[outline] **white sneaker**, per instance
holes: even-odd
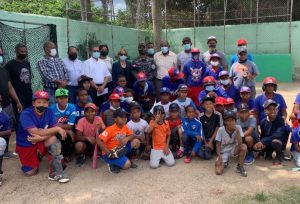
[[[59,175],[49,174],[48,179],[49,180],[54,181],[58,181],[60,183],[65,183],[69,182],[70,179],[66,176],[64,175]]]
[[[2,186],[3,180],[3,174],[0,174],[0,186]]]

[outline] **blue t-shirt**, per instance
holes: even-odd
[[[75,124],[76,116],[76,107],[72,104],[68,103],[66,108],[64,109],[66,110],[61,110],[58,108],[58,104],[56,103],[57,104],[52,104],[50,107],[53,111],[57,119],[57,122],[60,123],[64,124],[73,125]]]
[[[35,107],[31,106],[22,111],[20,115],[20,121],[19,128],[16,134],[16,142],[17,146],[25,147],[29,147],[33,144],[27,140],[27,137],[31,134],[26,130],[33,128],[44,129],[51,128],[57,125],[57,123],[55,115],[53,111],[49,108],[45,110],[44,114],[40,117],[38,117],[34,111],[34,108]]]
[[[153,95],[154,91],[153,86],[150,81],[146,81],[146,85],[145,88],[141,88],[138,83],[139,82],[135,82],[133,88],[134,91],[136,95],[141,96]]]
[[[9,130],[10,128],[11,130],[10,125],[9,116],[4,112],[0,112],[0,132]]]
[[[215,78],[214,79],[217,81],[219,81],[219,73],[224,70],[222,69],[224,68],[220,67],[215,71],[211,68],[211,65],[207,70],[207,76],[211,76]]]
[[[240,93],[238,89],[233,85],[229,85],[231,86],[226,90],[222,88],[222,86],[217,87],[217,89],[220,94],[219,96],[226,98],[231,98],[235,101],[239,101],[241,99],[240,97]]]
[[[297,127],[293,129],[290,141],[291,145],[292,143],[291,147],[291,151],[294,151],[295,149],[295,147],[294,147],[296,143],[300,144],[300,126]]]
[[[207,76],[207,71],[206,64],[203,62],[199,60],[198,62],[194,62],[191,60],[185,64],[183,70],[184,76],[186,81],[186,85],[189,86],[202,86],[202,81],[205,76]]]
[[[77,104],[75,106],[75,113],[76,115],[75,124],[77,124],[78,120],[84,117],[84,107],[82,107]]]
[[[247,104],[249,108],[249,110],[255,109],[254,108],[255,101],[253,99],[249,99],[247,103]],[[238,106],[241,102],[241,100],[240,100],[236,103],[236,107],[238,107]]]
[[[231,61],[230,59],[231,66],[236,62],[238,61],[238,57],[236,53],[235,55],[232,55],[231,57]],[[247,59],[253,62],[253,57],[251,53],[247,53]]]
[[[171,95],[175,95],[176,90],[177,92],[178,87],[180,84],[184,84],[184,79],[180,79],[173,81],[172,82],[169,76],[166,76],[162,78],[162,87],[166,87],[170,89],[171,93]]]
[[[259,121],[266,117],[263,106],[264,102],[268,99],[265,94],[266,93],[262,93],[262,94],[256,97],[254,105],[254,110],[258,111]],[[274,100],[278,105],[278,114],[281,118],[282,116],[282,110],[287,109],[287,106],[285,101],[282,95],[277,93],[274,93],[272,100]]]

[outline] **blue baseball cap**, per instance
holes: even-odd
[[[160,90],[160,94],[165,93],[171,94],[171,93],[170,89],[166,87],[162,87]]]

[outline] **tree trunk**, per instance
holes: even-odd
[[[145,8],[145,1],[143,0],[139,0],[141,1],[137,1],[137,5],[136,20],[135,28],[140,29],[145,19],[144,20]]]
[[[154,46],[156,50],[159,50],[160,46],[161,36],[162,29],[161,24],[161,16],[162,0],[152,0],[152,16],[153,28],[153,32]]]
[[[103,9],[103,16],[104,14],[103,19],[106,24],[108,21],[108,6],[109,0],[101,0]]]
[[[90,0],[80,0],[81,16],[81,20],[84,21],[91,21],[92,17],[91,8],[91,4]]]

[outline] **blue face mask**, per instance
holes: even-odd
[[[2,64],[4,62],[3,57],[4,56],[0,56],[0,64]]]
[[[206,91],[210,92],[215,90],[214,85],[208,85],[210,86],[206,86],[205,89]]]
[[[149,55],[153,55],[154,53],[154,49],[153,48],[149,48],[148,50],[147,48],[147,52]]]
[[[228,79],[224,80],[221,80],[221,84],[224,85],[228,85],[230,82],[230,80]]]
[[[166,54],[169,50],[169,48],[167,47],[161,47],[161,49],[162,53]]]
[[[185,51],[186,49],[186,51],[191,49],[191,44],[184,44],[183,47]]]
[[[126,55],[122,55],[118,58],[122,61],[124,61],[128,58],[127,57]]]
[[[98,59],[100,56],[100,52],[92,52],[92,57],[96,59]]]

